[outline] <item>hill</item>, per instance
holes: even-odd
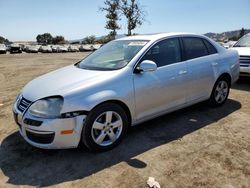
[[[221,33],[214,33],[210,32],[205,34],[204,35],[213,39],[217,41],[224,41],[234,37],[238,37],[240,33],[241,30],[236,30],[232,31],[229,31]],[[248,33],[250,33],[250,29],[245,29],[245,34]]]

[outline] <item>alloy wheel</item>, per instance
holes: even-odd
[[[228,84],[226,81],[222,80],[220,81],[219,81],[216,87],[215,91],[214,95],[215,93],[215,99],[218,104],[219,102],[219,104],[224,102],[227,97],[229,89]]]
[[[114,143],[120,136],[122,132],[123,126],[123,122],[121,117],[117,112],[111,111],[106,111],[96,118],[92,126],[91,133],[92,138],[96,144],[100,145],[101,146],[108,146]]]

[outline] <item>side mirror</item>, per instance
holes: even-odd
[[[157,66],[156,63],[150,60],[145,60],[141,62],[140,65],[136,68],[136,72],[138,73],[145,72],[152,72],[157,70]]]

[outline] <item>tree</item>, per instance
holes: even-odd
[[[0,43],[9,43],[9,40],[4,38],[5,37],[0,36]]]
[[[243,27],[240,32],[239,37],[240,38],[245,35],[245,29]]]
[[[52,40],[53,38],[51,34],[49,33],[43,33],[45,34],[41,34],[37,35],[36,39],[39,44],[52,44]]]
[[[127,34],[128,36],[132,35],[132,30],[133,30],[137,27],[141,25],[145,20],[144,18],[145,14],[142,8],[139,8],[139,6],[138,2],[135,1],[137,0],[121,0],[121,2],[120,9],[125,17],[126,17],[127,21],[127,29],[128,33]]]
[[[0,43],[4,43],[5,39],[4,37],[0,36]]]
[[[66,41],[65,40],[63,36],[57,36],[52,38],[52,43],[55,44],[65,44]]]
[[[92,36],[85,37],[82,42],[82,44],[94,44],[96,40],[96,37],[94,35],[90,35]]]
[[[114,40],[117,33],[116,31],[120,29],[120,27],[117,22],[120,20],[119,15],[119,4],[120,0],[105,0],[104,5],[105,3],[105,7],[104,7],[99,10],[107,12],[106,13],[106,17],[107,19],[105,28],[111,30],[110,35]]]
[[[97,40],[96,39],[96,43],[103,44],[105,44],[109,42],[115,38],[113,38],[114,36],[110,34],[109,34],[105,36],[104,36]]]
[[[229,41],[238,41],[239,37],[237,36],[233,36],[229,38]]]

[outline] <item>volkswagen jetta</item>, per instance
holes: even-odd
[[[19,127],[19,132],[27,142],[36,147],[51,149],[76,147],[80,144],[86,145],[90,150],[101,151],[111,149],[121,141],[129,127],[184,107],[207,100],[214,106],[219,106],[225,103],[229,93],[230,87],[239,77],[239,58],[237,52],[232,50],[227,50],[208,38],[200,35],[179,33],[165,33],[161,34],[133,36],[111,41],[76,64],[59,69],[34,79],[25,86],[17,97],[13,106],[14,118]]]

